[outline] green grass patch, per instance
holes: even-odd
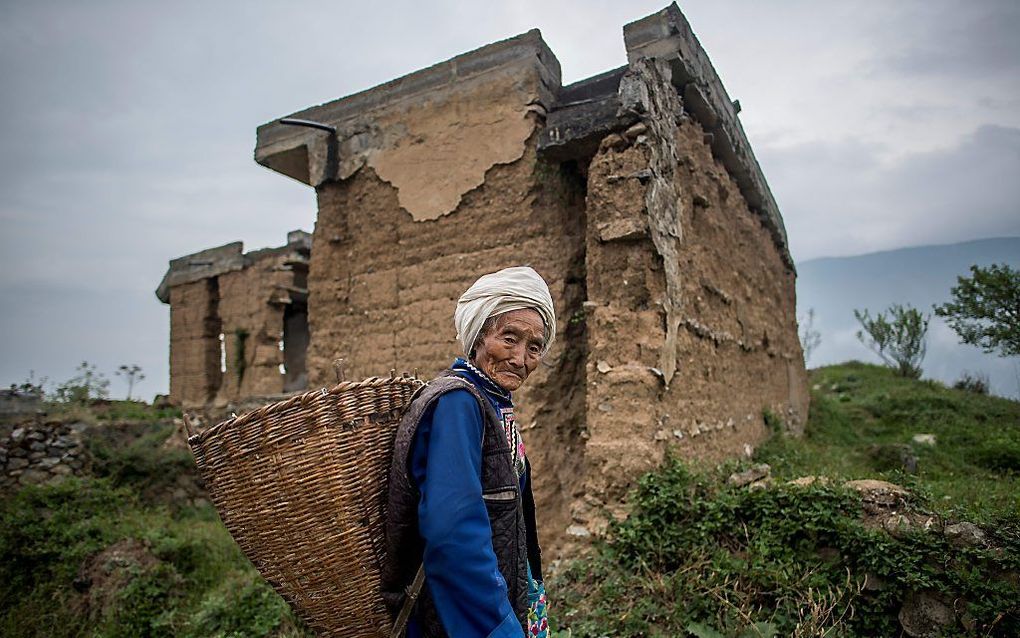
[[[878,478],[914,487],[930,495],[932,507],[941,514],[979,522],[991,520],[1006,512],[1020,513],[1020,403],[951,388],[934,381],[916,381],[899,377],[883,367],[853,362],[814,370],[810,374],[813,389],[810,415],[803,438],[776,436],[757,450],[756,460],[770,464],[778,478],[794,478],[807,475],[825,475],[843,479]],[[935,445],[914,442],[915,434],[934,434]],[[903,462],[904,452],[916,460],[916,469]]]
[[[295,620],[285,602],[263,582],[209,508],[176,513],[143,505],[129,488],[113,486],[109,479],[70,479],[58,485],[26,488],[0,503],[0,635],[27,638],[186,636],[288,637],[311,636]]]
[[[698,474],[671,458],[660,471],[643,477],[632,499],[631,517],[614,525],[589,559],[576,562],[548,588],[559,602],[555,616],[559,636],[588,637],[611,636],[892,636],[900,633],[897,615],[907,591],[928,591],[941,594],[965,610],[977,635],[1012,636],[1020,632],[1017,604],[1020,594],[1015,578],[1020,568],[1020,518],[1008,515],[997,520],[992,547],[953,547],[938,531],[914,531],[898,538],[865,526],[858,494],[823,485],[803,487],[781,484],[759,490],[731,487],[725,481],[726,473]],[[948,635],[969,635],[959,627]]]

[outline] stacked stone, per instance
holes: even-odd
[[[15,428],[6,439],[0,441],[0,491],[7,491],[20,486],[50,482],[64,476],[80,474],[85,467],[86,453],[80,434],[89,426],[85,423],[44,422],[23,424]]]

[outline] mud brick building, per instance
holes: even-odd
[[[247,397],[270,397],[307,388],[305,357],[308,341],[307,278],[311,236],[303,231],[288,232],[287,245],[244,253],[242,242],[236,242],[173,259],[155,294],[161,301],[170,305],[170,401],[187,409],[215,406],[225,407]]]
[[[346,358],[349,379],[417,368],[427,375],[448,365],[457,353],[452,317],[456,299],[478,275],[512,265],[530,264],[548,280],[560,319],[557,343],[518,396],[520,422],[536,471],[546,537],[555,544],[599,530],[639,474],[657,464],[669,446],[688,458],[716,459],[743,454],[767,435],[763,412],[772,411],[797,430],[807,413],[808,393],[795,316],[795,274],[782,219],[737,117],[738,110],[676,4],[623,28],[627,65],[573,84],[561,86],[559,64],[536,30],[490,45],[363,92],[287,116],[323,125],[316,129],[275,120],[257,129],[256,162],[315,188],[319,205],[308,272],[308,386],[330,385],[333,358]],[[174,396],[188,399],[238,391],[224,382],[212,393],[217,357],[196,344],[220,332],[227,336],[227,361],[232,358],[226,307],[226,277],[248,278],[253,266],[219,275],[220,325],[208,321],[216,287],[209,274],[166,282],[173,316],[172,369]],[[253,366],[275,366],[274,338],[253,340]],[[279,327],[284,318],[261,309],[259,322]],[[175,354],[183,346],[206,355]],[[239,390],[262,390],[261,380]]]

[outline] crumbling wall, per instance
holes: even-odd
[[[309,275],[311,344],[307,355],[311,387],[333,384],[332,359],[344,358],[348,378],[355,379],[415,368],[428,378],[449,365],[460,352],[452,319],[457,298],[483,273],[527,263],[547,278],[560,320],[558,339],[545,363],[535,373],[517,399],[520,409],[518,420],[532,449],[536,475],[541,475],[539,499],[550,513],[566,509],[548,502],[559,495],[576,463],[577,436],[584,386],[580,364],[586,344],[570,317],[578,315],[584,298],[583,185],[577,177],[536,159],[532,141],[520,161],[490,168],[483,184],[465,195],[455,213],[433,220],[415,221],[401,206],[394,188],[365,168],[347,181],[326,183],[318,189],[319,210]],[[555,525],[566,524],[565,516]]]
[[[272,396],[305,388],[304,351],[307,345],[307,269],[311,236],[299,230],[288,233],[287,245],[244,253],[240,241],[173,259],[156,293],[161,301],[170,305],[171,322],[170,367],[171,402],[189,409],[210,408],[209,415],[222,415],[228,407],[243,398]]]
[[[746,453],[767,436],[762,410],[776,412],[795,430],[802,426],[807,407],[807,385],[795,320],[795,274],[760,216],[753,213],[727,169],[712,155],[711,140],[699,123],[686,116],[669,77],[669,67],[643,58],[635,63],[621,85],[624,106],[640,114],[642,121],[623,132],[607,136],[588,167],[587,254],[588,391],[585,496],[571,505],[578,536],[604,526],[603,504],[610,514],[622,514],[622,499],[639,474],[659,464],[668,446],[694,460],[714,460]]]
[[[283,374],[279,368],[284,361],[284,353],[280,346],[283,336],[286,290],[293,280],[293,272],[281,268],[282,256],[272,255],[254,261],[245,269],[224,274],[219,277],[220,302],[219,309],[224,339],[223,362],[226,368],[217,401],[223,405],[240,397],[276,395],[283,392]]]
[[[221,328],[218,311],[219,293],[218,278],[211,278],[178,285],[169,289],[170,317],[170,399],[174,404],[189,407],[202,406],[211,400],[219,389],[221,381],[219,333]]]

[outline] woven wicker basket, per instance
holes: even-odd
[[[297,614],[322,637],[387,637],[394,622],[380,595],[380,567],[384,552],[383,531],[388,473],[395,431],[404,408],[423,382],[407,376],[341,383],[331,389],[305,393],[220,423],[188,439],[206,487],[227,529],[264,578],[288,601]]]

